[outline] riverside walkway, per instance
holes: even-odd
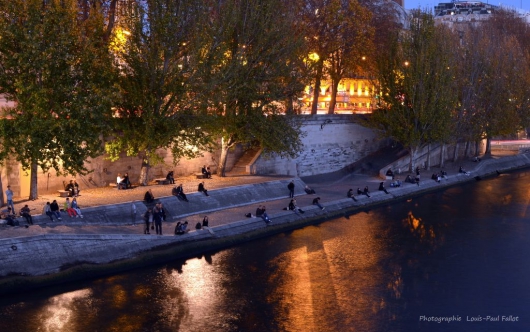
[[[387,204],[428,192],[508,171],[530,167],[530,154],[494,156],[476,163],[469,161],[447,164],[444,168],[448,176],[439,183],[431,179],[431,174],[439,172],[438,167],[423,171],[420,185],[404,183],[398,188],[391,188],[388,181],[384,181],[389,194],[377,190],[382,178],[353,173],[341,175],[330,174],[303,179],[296,178],[249,176],[204,180],[210,196],[193,191],[200,181],[190,178],[176,180],[178,184],[183,183],[190,202],[181,202],[170,195],[172,186],[156,185],[123,191],[107,188],[83,190],[79,199],[85,218],[68,218],[63,212],[63,220],[59,222],[50,222],[47,216],[35,216],[34,224],[27,227],[23,221],[19,227],[0,226],[0,247],[6,253],[0,257],[0,277],[7,277],[0,280],[0,293],[67,280],[75,280],[174,259],[222,248],[256,238],[295,229],[331,218],[340,218],[382,204]],[[163,225],[163,235],[144,235],[141,214],[147,207],[140,201],[148,188],[152,190],[155,198],[162,202],[168,211],[169,218]],[[304,215],[284,210],[290,201],[287,185],[292,180],[296,182],[295,194],[299,207],[305,210]],[[255,213],[257,205],[265,205],[273,223],[267,225],[259,218],[245,218],[246,213]],[[345,196],[350,188],[354,190],[369,186],[371,198],[356,194],[357,202]],[[174,236],[174,228],[177,221],[189,221],[190,233]],[[44,196],[38,202],[16,202],[17,209],[24,204],[41,207],[48,200],[58,198]],[[194,225],[206,215],[210,218],[208,229],[195,230]],[[51,276],[38,285],[32,285],[27,276]],[[323,211],[310,203],[316,196],[321,197],[321,204],[327,208]],[[317,195],[308,195],[303,191],[306,184],[316,191]],[[460,166],[469,171],[470,176],[457,172]],[[137,214],[130,214],[133,202],[137,209]],[[403,181],[407,174],[402,174],[398,177]]]
[[[28,228],[25,219],[19,216],[20,227],[0,226],[0,238],[32,236],[43,234],[143,234],[143,224],[141,217],[144,193],[151,189],[156,199],[162,201],[166,209],[171,208],[172,202],[177,203],[177,199],[171,196],[172,185],[155,185],[141,186],[126,190],[119,190],[109,187],[81,190],[81,196],[76,199],[85,214],[85,218],[69,218],[66,213],[62,212],[62,222],[52,222],[45,216],[40,216],[46,202],[57,201],[62,208],[65,199],[54,195],[42,195],[36,201],[15,200],[15,205],[17,210],[26,204],[31,208],[35,221]],[[214,175],[212,179],[199,180],[192,176],[176,179],[176,185],[182,184],[190,200],[198,199],[202,202],[218,195],[224,195],[223,189],[232,188],[236,191],[245,186],[274,182],[282,182],[275,187],[280,195],[273,197],[255,197],[245,201],[228,202],[225,206],[214,209],[206,209],[208,204],[204,204],[205,210],[179,213],[178,208],[163,225],[164,236],[174,236],[174,228],[177,222],[187,220],[189,224],[188,229],[193,230],[196,223],[202,221],[204,216],[208,216],[210,228],[246,219],[244,215],[248,213],[254,214],[258,205],[266,205],[268,215],[274,219],[274,215],[283,211],[290,201],[286,184],[294,178],[269,176],[242,176],[221,178]],[[312,202],[315,197],[321,197],[320,203],[325,206],[331,202],[345,199],[348,189],[353,189],[358,202],[351,201],[352,206],[370,204],[370,198],[357,195],[357,188],[368,186],[372,197],[386,194],[378,191],[379,182],[384,182],[389,193],[412,193],[445,184],[445,179],[439,184],[431,178],[432,173],[436,173],[441,169],[434,167],[429,170],[422,170],[420,186],[403,182],[408,172],[397,176],[402,182],[402,188],[390,188],[390,181],[378,177],[352,173],[342,176],[321,175],[306,181],[297,179],[295,190],[295,197],[300,208],[305,209],[312,206]],[[477,171],[487,160],[481,162],[463,161],[456,163],[447,163],[444,169],[448,174],[448,178],[465,176],[457,173],[460,166],[471,172],[472,177],[476,175]],[[101,222],[87,216],[89,210],[112,207],[119,204],[125,207],[120,211],[121,217]],[[204,181],[210,195],[206,197],[196,191],[200,181]],[[315,190],[317,195],[307,195],[303,190],[304,183]],[[135,217],[131,218],[131,206],[133,202],[138,210]],[[493,155],[494,160],[505,157],[501,155]]]

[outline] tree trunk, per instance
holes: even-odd
[[[410,155],[409,164],[409,173],[413,173],[414,171],[414,161],[416,153],[414,148],[410,148],[409,151],[409,157]]]
[[[469,155],[470,146],[470,142],[468,141],[466,141],[464,156],[464,158],[467,158]]]
[[[143,157],[140,175],[139,180],[140,185],[147,186],[148,184],[148,178],[150,166],[149,160],[146,156],[144,159]]]
[[[431,145],[429,142],[428,147],[427,157],[426,164],[426,169],[429,170],[430,170],[431,164]]]
[[[331,89],[332,89],[331,93],[331,97],[329,106],[328,110],[328,114],[334,114],[335,109],[336,105],[337,89],[338,89],[339,81],[333,80],[332,81],[332,85]]]
[[[38,197],[38,165],[36,161],[32,161],[31,163],[30,170],[30,190],[29,199],[32,200],[36,200]]]
[[[455,144],[455,148],[453,154],[453,162],[456,162],[458,160],[458,156],[459,144],[457,141]]]
[[[228,155],[228,151],[230,147],[234,145],[234,142],[231,135],[230,137],[226,139],[227,138],[222,137],[221,142],[221,154],[218,166],[217,176],[224,177],[226,176],[226,167]]]
[[[2,170],[0,167],[0,206],[4,206],[5,202],[4,201],[4,192],[2,180]]]
[[[317,115],[318,103],[320,92],[321,81],[323,69],[323,60],[319,58],[317,65],[317,71],[315,79],[315,85],[313,93],[313,100],[312,104],[311,113],[313,115]]]
[[[440,163],[439,161],[440,168],[444,168],[445,166],[445,156],[446,144],[444,143],[442,143],[440,147]]]
[[[491,138],[488,137],[486,140],[486,146],[485,155],[490,156],[491,156]]]

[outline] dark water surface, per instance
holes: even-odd
[[[401,202],[318,225],[242,245],[209,255],[96,280],[58,287],[0,299],[0,331],[344,331],[530,331],[530,171],[503,175]],[[449,318],[457,320],[452,322],[441,321]]]

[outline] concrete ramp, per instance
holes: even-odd
[[[155,200],[164,204],[167,214],[167,220],[171,220],[185,217],[191,215],[202,213],[206,214],[215,211],[289,197],[287,186],[291,180],[287,179],[218,189],[208,191],[209,197],[199,192],[187,193],[188,202],[182,201],[173,196],[160,197]],[[69,218],[66,213],[62,213],[63,222],[76,222],[110,224],[129,224],[142,223],[142,216],[148,208],[143,201],[133,201],[119,204],[82,208],[83,218]],[[295,195],[306,195],[304,190],[305,184],[301,179],[295,177]],[[48,217],[44,215],[34,216],[35,222],[40,223],[49,222]]]

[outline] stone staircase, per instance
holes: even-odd
[[[253,148],[246,150],[239,160],[235,164],[230,171],[225,174],[231,177],[235,176],[239,176],[250,175],[250,173],[247,167],[255,159],[256,155],[260,153],[260,148]]]

